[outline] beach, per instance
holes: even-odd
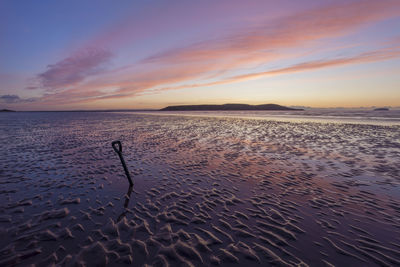
[[[0,115],[0,142],[2,149],[0,156],[0,266],[52,265],[125,266],[270,266],[400,266],[400,125],[397,118],[376,115],[371,119],[338,115],[329,120],[314,113],[312,121],[305,116],[297,120],[285,113],[276,113],[273,120],[270,115],[207,113],[188,113],[82,112],[17,112]],[[113,140],[121,140],[123,154],[134,183],[131,192],[118,156],[110,146]]]

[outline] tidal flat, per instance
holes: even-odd
[[[0,266],[53,266],[126,266],[270,266],[400,266],[400,126],[347,123],[295,122],[231,117],[159,115],[155,114],[83,112],[18,112],[0,115]],[[123,154],[135,186],[131,191],[118,157],[110,145],[113,140],[122,141]]]

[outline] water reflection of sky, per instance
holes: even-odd
[[[133,113],[93,113],[89,112],[63,113],[38,113],[20,112],[0,116],[0,144],[7,149],[7,153],[0,154],[1,175],[7,179],[1,180],[2,227],[9,228],[0,244],[14,244],[19,248],[24,247],[13,236],[23,225],[30,224],[35,239],[36,231],[49,229],[61,238],[63,229],[70,229],[76,238],[69,241],[58,238],[51,243],[39,241],[42,252],[40,256],[26,260],[26,264],[33,263],[38,257],[47,256],[54,252],[54,244],[63,245],[71,255],[78,253],[90,236],[94,242],[105,242],[100,234],[110,230],[110,222],[127,221],[142,231],[132,238],[145,242],[151,237],[156,238],[168,223],[174,232],[181,230],[207,237],[198,227],[219,235],[212,226],[220,226],[220,218],[236,227],[228,233],[237,241],[248,243],[259,242],[257,229],[260,221],[276,223],[279,215],[305,232],[295,232],[297,240],[285,240],[291,245],[284,248],[309,264],[321,263],[315,257],[314,241],[325,245],[323,249],[329,252],[329,261],[337,265],[350,262],[355,265],[359,262],[331,249],[323,238],[328,236],[331,241],[344,249],[341,239],[353,245],[362,237],[352,227],[368,232],[368,236],[390,248],[395,241],[392,234],[398,228],[399,144],[400,136],[399,126],[386,126],[351,124],[290,123],[273,121],[215,117],[182,116],[155,116]],[[127,180],[118,157],[111,147],[112,140],[122,140],[123,154],[135,184],[133,191],[129,193]],[[62,212],[65,207],[69,213],[56,220],[58,227],[53,227],[55,221],[47,220],[36,223],[47,212]],[[237,231],[244,223],[255,237],[237,237]],[[220,247],[227,247],[230,243],[221,237],[224,243],[210,250],[217,255]],[[151,262],[157,251],[152,251],[148,261],[138,258],[137,265]],[[132,242],[131,236],[121,233],[121,242]],[[282,254],[281,247],[267,246],[278,255]],[[78,222],[87,231],[79,232],[73,229]],[[181,216],[178,222],[173,214]],[[193,209],[192,215],[184,211]],[[360,258],[364,255],[354,251]],[[148,226],[152,234],[145,231]]]
[[[162,115],[185,116],[214,117],[222,117],[245,118],[291,122],[308,122],[331,123],[349,123],[362,124],[396,126],[400,125],[400,110],[381,111],[361,110],[349,110],[327,109],[311,109],[313,110],[297,111],[182,111],[178,112],[170,111],[155,111],[137,112],[144,114]]]

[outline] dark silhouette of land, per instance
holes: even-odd
[[[2,109],[1,108],[0,112],[16,112],[14,110]]]
[[[389,111],[389,108],[375,108],[374,111]]]
[[[259,105],[239,104],[224,104],[222,105],[189,105],[169,106],[164,108],[159,111],[211,111],[222,110],[220,111],[229,110],[227,111],[232,110],[230,111],[237,110],[274,110],[289,111],[287,110],[297,111],[304,110],[302,109],[291,108],[275,104],[263,104]]]

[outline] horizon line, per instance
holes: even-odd
[[[13,112],[119,112],[142,111],[161,111],[162,108],[142,108],[136,109],[132,108],[122,109],[77,109],[55,110],[14,110],[6,108],[1,108],[0,110],[9,110]],[[393,109],[395,110],[400,109],[400,106],[372,106],[350,107],[318,107],[300,106],[293,105],[285,107],[296,108],[302,108],[306,110],[315,109],[350,109],[348,110],[355,109],[365,109],[386,108]],[[197,105],[225,105],[223,104],[194,104]],[[286,111],[284,110],[257,110],[260,111]],[[172,105],[175,106],[187,106],[185,105],[191,106],[191,104],[184,104],[182,105]],[[222,110],[214,110],[217,111],[224,111]],[[226,110],[229,111],[236,111],[234,110]],[[258,111],[256,110],[249,110],[252,111]],[[175,112],[181,112],[180,110]],[[233,104],[231,103],[225,103],[228,104]],[[242,111],[247,111],[245,110],[239,110]]]

